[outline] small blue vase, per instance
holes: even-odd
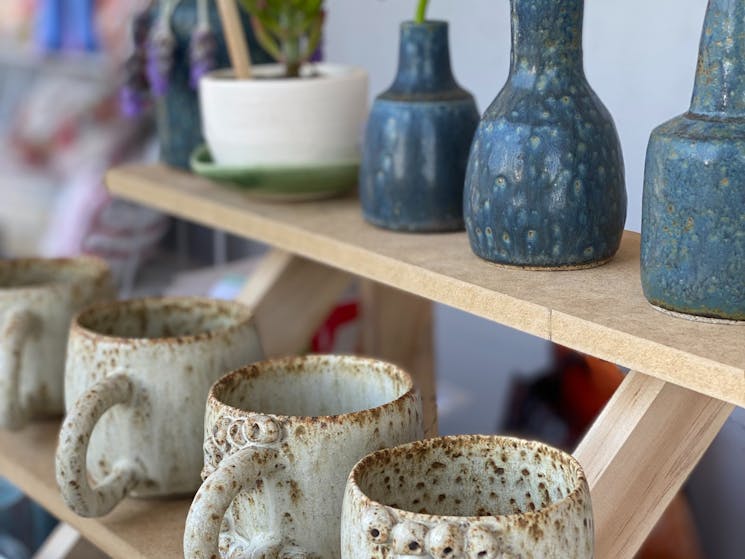
[[[480,117],[473,96],[458,85],[451,70],[447,22],[428,21],[423,23],[406,22],[401,25],[399,62],[398,71],[393,86],[376,98],[366,128],[360,176],[360,196],[365,219],[377,226],[395,230],[417,232],[441,232],[463,229],[462,199],[465,171],[469,149]]]
[[[740,0],[710,0],[701,43],[695,87],[690,111],[662,125],[652,132],[647,154],[643,202],[641,264],[643,289],[648,300],[657,307],[687,315],[728,320],[745,320],[745,4]]]
[[[471,247],[478,256],[500,264],[535,269],[575,269],[599,265],[610,260],[619,248],[625,222],[627,202],[622,152],[612,117],[589,85],[584,74],[582,44],[584,0],[512,0],[512,46],[510,74],[506,84],[482,118],[471,150],[464,197],[464,214]]]

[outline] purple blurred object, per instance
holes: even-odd
[[[127,61],[124,68],[125,78],[120,92],[119,99],[122,114],[129,118],[139,116],[144,110],[148,103],[149,97],[149,85],[146,73],[147,59],[147,43],[152,21],[149,11],[145,11],[134,17],[132,27],[132,36],[134,47],[134,51]]]
[[[147,55],[146,74],[152,91],[155,96],[160,97],[164,96],[167,92],[169,88],[169,80],[174,61],[174,56],[175,40],[171,31],[168,25],[158,25],[151,34],[147,46]]]
[[[142,114],[147,105],[148,97],[147,93],[129,85],[130,84],[126,84],[120,89],[119,96],[119,102],[121,113],[128,118],[133,118]]]
[[[190,49],[190,84],[193,89],[197,89],[201,77],[216,68],[217,41],[215,36],[209,26],[206,25],[195,28],[191,36]]]
[[[310,62],[322,62],[324,59],[324,39],[322,38],[316,50],[310,58]]]

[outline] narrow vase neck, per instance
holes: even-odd
[[[551,68],[583,71],[582,35],[583,27],[584,0],[511,0],[512,38],[511,69],[512,73],[522,71],[541,72]]]
[[[405,22],[401,24],[398,71],[393,85],[389,91],[398,94],[420,94],[435,93],[458,87],[452,72],[449,47],[448,30],[448,23],[439,21],[428,21],[423,23]]]
[[[691,108],[691,113],[716,117],[745,117],[745,37],[745,3],[741,0],[710,0],[708,7],[701,40],[696,78]]]

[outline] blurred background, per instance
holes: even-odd
[[[108,167],[127,161],[156,161],[159,155],[156,128],[163,116],[157,108],[127,117],[120,112],[119,90],[126,77],[125,65],[132,49],[130,18],[150,5],[146,0],[0,0],[0,256],[39,255],[53,256],[91,252],[104,256],[114,266],[124,294],[200,291],[227,296],[235,291],[246,268],[230,262],[261,253],[263,247],[171,219],[155,212],[109,199],[101,180]],[[590,82],[613,114],[624,147],[629,205],[627,228],[639,232],[645,148],[652,128],[688,109],[706,0],[626,0],[622,2],[587,1],[585,25],[585,68]],[[545,396],[547,387],[565,386],[573,374],[602,375],[612,384],[619,371],[568,353],[546,342],[440,305],[436,310],[436,349],[442,433],[518,431],[568,446],[581,428],[559,411],[563,407]],[[687,484],[685,510],[691,521],[680,524],[694,542],[688,551],[669,549],[645,557],[733,559],[745,558],[745,532],[741,527],[745,512],[745,411],[736,410]],[[485,109],[505,82],[509,61],[509,2],[505,0],[432,0],[430,18],[449,20],[454,71],[461,84],[475,94],[481,110]],[[369,72],[372,97],[390,85],[397,63],[398,24],[413,15],[414,0],[328,0],[324,56],[330,61],[364,66]],[[0,484],[0,531],[33,549],[54,522],[8,487]]]

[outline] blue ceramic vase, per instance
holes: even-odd
[[[587,82],[583,66],[582,35],[584,0],[511,0],[512,20],[512,45],[510,73],[506,84],[482,118],[470,154],[464,197],[464,213],[471,247],[478,256],[500,264],[535,269],[575,269],[599,265],[611,259],[619,247],[625,222],[627,202],[622,152],[612,117]]]
[[[157,128],[160,146],[160,160],[172,166],[188,169],[191,153],[204,142],[201,127],[201,119],[197,91],[190,85],[190,60],[189,49],[192,33],[197,23],[197,0],[180,0],[172,15],[170,22],[175,41],[173,65],[169,80],[169,89],[165,96],[157,100],[156,105]],[[230,62],[216,2],[209,1],[209,14],[210,26],[217,42],[216,57],[217,68],[230,67]],[[247,34],[252,57],[254,63],[271,62],[270,58],[258,45],[253,36],[248,16],[241,12],[244,28]],[[153,21],[157,21],[159,6],[158,2],[153,9]]]
[[[469,150],[479,118],[474,98],[457,84],[451,69],[447,22],[428,21],[424,23],[404,22],[401,27],[400,50],[398,71],[393,86],[376,98],[366,127],[360,176],[360,196],[365,219],[378,226],[395,230],[418,232],[435,232],[459,230],[463,228],[462,200],[465,171]]]
[[[718,319],[745,320],[745,4],[740,0],[710,0],[702,37],[693,99],[689,112],[662,125],[652,132],[647,154],[643,206],[641,266],[644,293],[651,303],[661,308],[680,313]]]

